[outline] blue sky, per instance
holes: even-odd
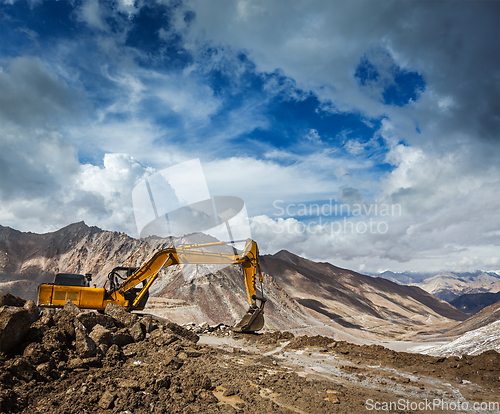
[[[75,1],[12,0],[0,2],[0,224],[25,231],[47,232],[77,221],[137,236],[130,195],[135,184],[152,173],[193,158],[200,158],[211,194],[240,196],[245,201],[252,225],[252,233],[264,252],[273,253],[284,248],[304,256],[363,271],[395,270],[500,269],[499,167],[500,107],[499,2],[440,2],[220,1],[216,2],[151,0]],[[326,205],[366,206],[362,215],[297,214],[297,206]],[[375,215],[373,207],[400,205],[401,214]],[[347,219],[357,230],[334,232],[331,225]],[[290,205],[289,215],[275,207]]]

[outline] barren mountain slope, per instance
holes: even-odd
[[[168,318],[178,323],[184,323],[188,322],[216,324],[222,323],[231,325],[237,322],[249,307],[242,272],[239,266],[234,265],[202,276],[196,276],[196,265],[174,267],[166,271],[164,275],[152,286],[151,291],[153,297],[149,299],[146,311]],[[266,328],[275,329],[299,329],[305,326],[316,325],[320,324],[315,317],[291,298],[274,280],[272,276],[266,275],[264,282],[264,293],[267,300],[265,311]]]
[[[485,293],[466,294],[462,295],[450,302],[450,304],[454,306],[458,309],[470,315],[472,315],[478,312],[488,306],[500,301],[500,292],[494,293],[489,292]]]
[[[51,281],[57,272],[80,273],[91,273],[94,277],[94,282],[98,284],[104,282],[106,276],[113,267],[128,261],[136,262],[145,260],[150,254],[170,241],[169,239],[157,239],[149,238],[145,240],[134,239],[123,233],[105,231],[95,227],[89,227],[83,221],[65,227],[55,232],[43,234],[24,233],[5,227],[0,226],[0,272],[3,281],[12,280]]]
[[[382,278],[375,278],[337,267],[327,263],[317,263],[300,257],[286,251],[281,251],[274,255],[262,257],[262,267],[265,272],[272,274],[278,284],[293,298],[302,305],[325,316],[350,330],[368,330],[378,332],[401,334],[411,326],[418,330],[420,326],[429,325],[434,322],[463,321],[468,317],[447,303],[436,298],[417,287],[403,286]]]
[[[497,302],[483,309],[463,322],[454,327],[450,330],[446,332],[443,336],[450,337],[462,335],[468,332],[488,325],[499,320],[500,320],[500,302]]]

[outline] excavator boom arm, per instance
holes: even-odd
[[[158,252],[141,266],[116,289],[122,295],[150,277],[156,279],[157,275],[162,268],[177,264],[242,264],[245,277],[245,283],[248,300],[251,305],[255,303],[254,295],[257,296],[256,285],[257,274],[261,284],[262,282],[262,276],[260,268],[259,253],[257,245],[254,240],[248,239],[241,255],[236,253],[216,252],[201,249],[228,244],[225,242],[218,242],[188,245],[180,246],[176,248],[167,248]],[[140,296],[143,291],[147,291],[153,282],[150,280],[144,287],[139,294]]]

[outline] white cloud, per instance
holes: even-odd
[[[81,6],[77,14],[80,20],[86,23],[91,27],[99,30],[104,31],[108,30],[108,27],[104,21],[103,16],[103,11],[100,6],[99,0],[86,0]]]
[[[6,123],[16,122],[21,125],[35,124],[44,126],[60,117],[73,117],[79,113],[79,109],[77,105],[77,95],[70,90],[65,81],[58,76],[39,59],[30,57],[19,57],[8,62],[8,66],[0,72],[0,117]]]
[[[437,102],[437,103],[439,107],[442,111],[447,111],[452,108],[455,104],[452,97],[448,96],[444,96],[444,97],[438,99]]]
[[[471,202],[466,204],[451,206],[432,217],[423,217],[410,214],[404,211],[400,217],[397,209],[389,216],[371,214],[361,217],[352,216],[344,218],[336,217],[320,214],[308,222],[301,222],[293,218],[272,218],[264,215],[251,218],[252,236],[257,240],[263,253],[273,253],[285,249],[313,260],[328,261],[338,266],[354,269],[362,267],[367,271],[373,272],[389,268],[394,271],[439,271],[446,270],[469,271],[477,269],[488,269],[497,265],[500,258],[497,239],[493,237],[479,237],[480,232],[487,232],[492,223],[498,223],[499,213],[480,203]],[[482,211],[489,210],[490,214],[488,221],[473,214],[475,208]],[[479,236],[470,240],[473,233]],[[462,220],[456,221],[458,215]]]
[[[105,154],[103,167],[86,164],[80,165],[71,146],[56,142],[51,143],[46,141],[34,146],[37,156],[26,162],[19,162],[18,167],[12,166],[8,172],[2,171],[3,180],[0,189],[2,201],[0,209],[0,222],[4,225],[10,225],[19,230],[41,232],[52,231],[68,224],[82,220],[105,229],[122,231],[137,236],[132,206],[132,190],[138,180],[154,171],[150,168],[145,168],[131,157],[124,154]],[[11,187],[19,187],[23,190],[15,192]]]
[[[321,142],[321,138],[316,129],[310,129],[308,133],[305,137],[307,139],[316,143]]]
[[[363,144],[356,140],[352,139],[348,140],[344,145],[344,149],[345,147],[346,151],[353,155],[358,155],[364,152],[365,149]]]
[[[220,100],[215,97],[212,89],[205,85],[192,85],[191,89],[187,84],[191,83],[189,79],[184,79],[167,89],[157,92],[157,97],[161,100],[161,104],[171,108],[175,113],[180,114],[184,117],[207,122],[212,115],[216,114],[220,106]]]
[[[274,206],[275,202],[287,204],[292,203],[312,202],[320,200],[338,199],[339,188],[343,185],[358,188],[362,184],[371,183],[369,170],[373,163],[365,160],[347,160],[341,157],[334,151],[323,151],[323,152],[300,156],[278,152],[268,153],[268,159],[262,160],[242,156],[209,161],[202,164],[211,193],[215,195],[232,195],[240,197],[246,202],[249,215],[266,214],[275,217],[279,210]],[[373,183],[371,191],[376,191],[377,183]],[[288,162],[286,166],[279,163],[284,159]],[[355,174],[344,175],[346,171],[355,172]]]
[[[333,218],[327,214],[320,214],[303,223],[294,218],[276,217],[271,214],[252,217],[252,231],[265,253],[273,253],[284,248],[314,260],[326,260],[338,265],[353,269],[363,266],[366,271],[376,271],[381,269],[427,271],[454,270],[470,271],[478,268],[487,269],[497,266],[499,246],[497,234],[500,230],[500,202],[497,195],[500,191],[500,175],[498,166],[487,166],[479,170],[474,163],[460,148],[444,157],[437,153],[430,153],[417,148],[396,144],[388,153],[387,160],[396,168],[381,181],[381,186],[371,201],[360,196],[359,190],[340,185],[338,200],[349,204],[366,203],[368,210],[371,204],[395,206],[395,214],[381,216],[349,217],[346,224],[338,217],[334,217],[337,224],[327,224]],[[281,203],[279,207],[286,208],[286,203]],[[370,224],[376,230],[372,234]],[[353,198],[349,194],[358,195]]]
[[[90,165],[82,165],[80,172],[75,178],[76,190],[97,195],[103,200],[103,204],[106,214],[99,220],[108,228],[116,228],[127,229],[129,233],[137,235],[137,230],[135,229],[132,205],[132,190],[139,180],[153,173],[153,169],[144,167],[140,164],[132,157],[125,154],[105,154],[102,167]]]
[[[142,1],[130,0],[119,0],[116,2],[118,11],[125,13],[131,18],[132,17],[139,12]]]
[[[94,139],[82,139],[92,128],[82,127],[83,114],[80,108],[81,96],[70,89],[67,83],[48,66],[39,59],[22,57],[11,61],[4,71],[0,72],[0,169],[0,223],[22,230],[37,231],[54,230],[70,223],[86,219],[89,223],[109,229],[116,229],[134,232],[133,219],[131,208],[131,191],[136,180],[153,170],[141,166],[135,159],[122,154],[105,154],[102,167],[79,163],[78,155],[82,149],[92,152],[91,147],[104,139],[110,131],[105,128],[100,129]],[[140,133],[146,130],[142,124]]]

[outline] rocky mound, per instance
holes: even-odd
[[[306,347],[326,347],[335,342],[332,338],[318,335],[309,337],[310,336],[303,335],[292,339],[287,347],[293,349],[302,349]]]
[[[41,398],[37,405],[43,404],[46,412],[87,412],[90,405],[103,410],[113,408],[118,411],[142,406],[146,394],[148,401],[158,400],[160,395],[170,388],[172,382],[177,382],[177,390],[185,380],[193,383],[198,394],[212,388],[210,380],[203,378],[180,378],[174,375],[183,365],[186,359],[201,355],[197,348],[198,336],[176,324],[154,320],[150,315],[140,316],[126,312],[121,306],[109,304],[103,314],[81,311],[70,301],[57,312],[47,309],[40,311],[32,301],[25,301],[9,294],[0,298],[0,320],[1,324],[0,335],[0,412],[33,412],[32,402],[50,391],[57,390],[59,398]],[[161,369],[152,373],[147,367],[151,358],[149,350],[162,354]],[[74,376],[79,373],[87,373],[85,381],[80,381]],[[87,374],[90,367],[98,368],[95,374]],[[137,390],[146,391],[138,396]],[[211,392],[208,399],[214,401]],[[116,367],[121,373],[113,372]]]

